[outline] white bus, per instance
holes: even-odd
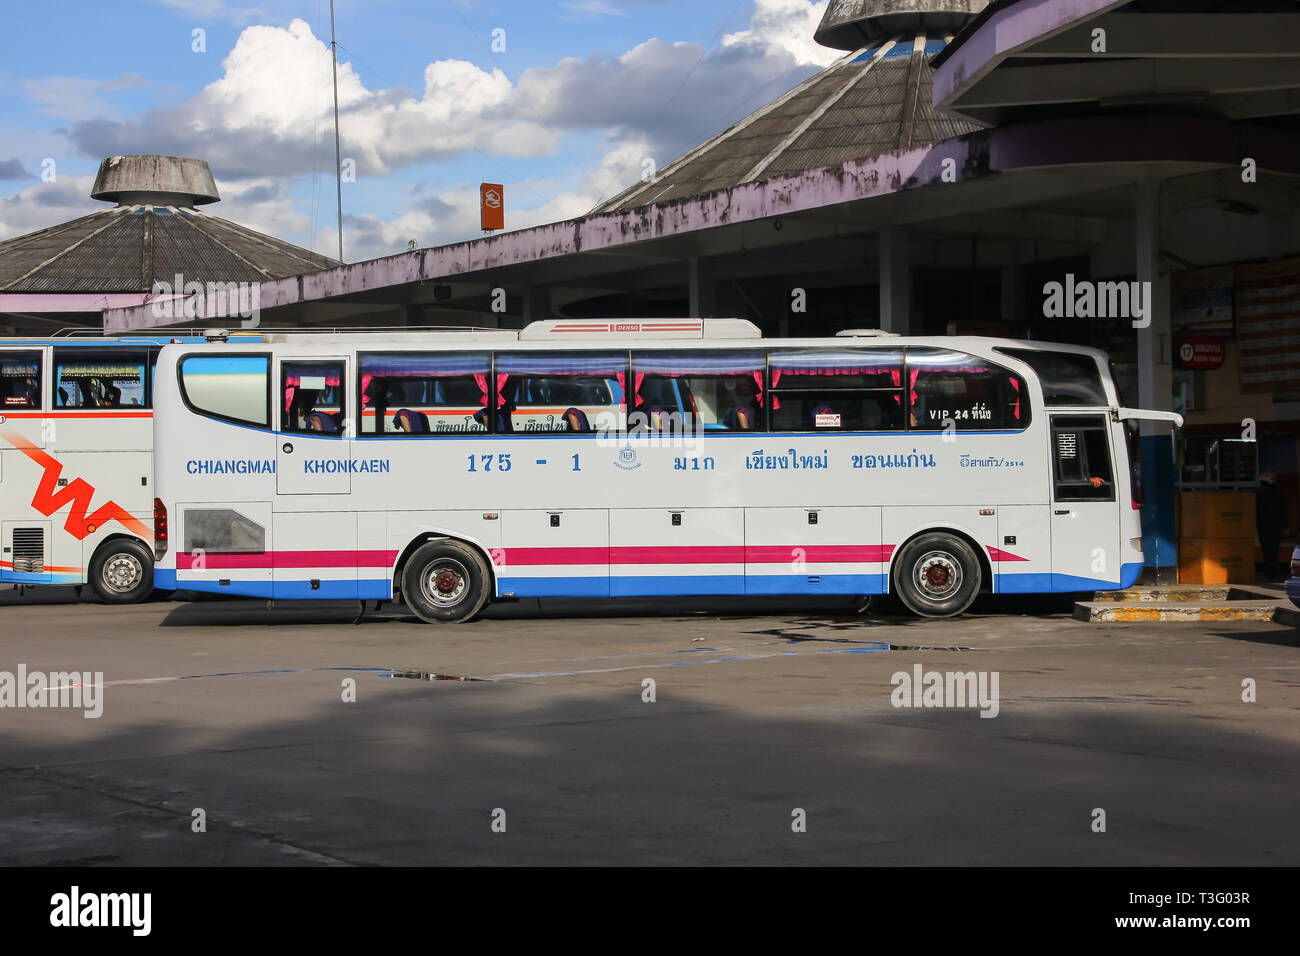
[[[254,345],[164,348],[156,380],[156,586],[281,599],[401,600],[424,621],[465,621],[493,599],[560,596],[896,594],[918,615],[947,616],[962,612],[978,594],[1118,589],[1133,585],[1144,563],[1124,420],[1145,417],[1181,423],[1177,415],[1120,409],[1104,353],[1085,348],[984,338],[902,338],[850,332],[830,339],[766,339],[746,320],[541,321],[515,332],[300,338]]]
[[[152,591],[153,569],[152,524],[154,491],[152,478],[153,406],[152,371],[161,347],[169,343],[186,343],[198,348],[202,337],[84,337],[66,334],[47,338],[0,338],[0,585],[90,585],[105,602],[126,603],[142,600]]]

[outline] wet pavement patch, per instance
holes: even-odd
[[[393,678],[398,678],[432,682],[437,681],[483,682],[494,682],[492,678],[442,674],[431,672],[412,670],[400,671],[394,670],[382,676]]]
[[[882,651],[933,652],[963,652],[972,650],[970,646],[952,645],[909,645],[875,641],[862,641],[844,637],[830,637],[813,633],[808,633],[806,629],[784,628],[773,628],[746,632],[750,634],[759,634],[777,637],[792,643],[836,643],[858,645],[866,649]]]

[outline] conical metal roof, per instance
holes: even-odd
[[[814,40],[823,45],[848,51],[903,33],[927,32],[932,35],[954,34],[970,19],[985,8],[989,0],[831,0],[814,35]]]
[[[981,126],[937,112],[931,104],[932,72],[928,58],[944,48],[949,37],[915,30],[854,51],[764,107],[662,168],[654,180],[638,183],[592,210],[605,212],[680,199],[767,178],[932,143],[974,131]]]
[[[155,281],[174,283],[178,274],[187,282],[256,282],[314,271],[338,265],[334,260],[194,208],[194,203],[217,202],[219,197],[207,164],[200,160],[157,156],[129,156],[108,158],[101,166],[91,195],[95,198],[118,201],[120,205],[0,243],[0,292],[78,293],[83,292],[126,293],[152,291]]]

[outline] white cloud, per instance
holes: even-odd
[[[296,205],[289,196],[289,183],[284,179],[263,178],[218,183],[218,190],[222,198],[220,203],[200,208],[207,214],[230,220],[268,235],[280,238],[310,234],[312,226],[311,216]]]
[[[184,14],[200,18],[224,19],[239,24],[245,23],[263,11],[258,7],[241,7],[226,0],[153,0],[155,2]]]
[[[126,89],[150,86],[150,81],[137,73],[127,73],[105,81],[75,77],[48,77],[22,82],[24,94],[37,105],[37,109],[44,114],[75,122],[95,117],[114,116],[119,112],[106,95]]]
[[[103,203],[90,199],[94,176],[74,177],[59,176],[52,182],[37,182],[10,195],[0,197],[0,241],[89,214],[97,210],[110,208]]]
[[[369,87],[346,59],[338,68],[343,156],[354,159],[362,182],[376,182],[397,169],[435,165],[476,149],[490,158],[552,156],[575,130],[603,132],[600,168],[576,181],[526,180],[507,185],[511,229],[582,214],[638,177],[648,157],[659,167],[842,55],[816,46],[810,37],[826,5],[808,0],[757,0],[749,25],[708,50],[702,44],[651,38],[616,56],[594,54],[524,71],[514,83],[500,69],[485,69],[465,60],[441,60],[425,65],[421,89]],[[140,83],[134,73],[108,81],[72,81],[27,88],[28,95],[71,122],[70,138],[82,153],[96,159],[115,154],[153,152],[206,158],[218,177],[224,202],[209,211],[280,237],[305,237],[317,250],[333,255],[334,231],[314,229],[332,219],[332,202],[322,202],[314,223],[303,200],[289,198],[296,177],[331,173],[333,122],[329,49],[304,20],[295,19],[286,26],[246,26],[222,62],[222,75],[184,103],[116,121],[104,103],[107,92]],[[347,258],[400,252],[413,237],[421,247],[478,236],[476,182],[418,194],[399,216],[349,215]],[[93,210],[87,180],[64,206],[37,205],[35,186],[0,201],[0,226],[11,235]],[[238,10],[235,4],[215,0],[159,0],[178,9]]]
[[[813,34],[826,9],[827,0],[811,3],[807,0],[756,0],[756,8],[748,29],[724,36],[722,46],[749,45],[769,49],[782,49],[798,63],[825,66],[844,56],[843,52],[821,46],[814,41]]]
[[[573,0],[573,2],[564,2],[560,5],[571,12],[595,16],[613,16],[627,17],[631,15],[625,10],[620,8],[607,0]]]
[[[338,83],[344,156],[356,159],[358,175],[383,176],[401,166],[445,160],[468,151],[520,158],[554,154],[566,132],[607,129],[627,139],[645,139],[661,163],[702,140],[836,58],[834,51],[816,52],[810,36],[821,6],[804,0],[759,0],[749,30],[729,35],[712,51],[696,43],[650,39],[615,57],[598,54],[525,70],[515,84],[499,69],[488,70],[463,60],[441,60],[425,65],[422,91],[367,87],[350,62],[339,63]],[[329,47],[297,18],[286,28],[254,25],[243,30],[223,65],[224,74],[182,105],[152,111],[127,121],[88,120],[74,124],[72,136],[83,152],[93,157],[129,152],[154,152],[202,156],[226,177],[306,174],[330,165],[322,148],[333,128]]]
[[[72,134],[77,145],[91,157],[134,151],[200,156],[228,177],[306,174],[320,167],[319,145],[333,130],[330,52],[305,21],[295,19],[287,28],[256,26],[246,28],[223,63],[224,74],[182,106],[155,110],[127,122],[91,121],[75,124]],[[536,156],[554,151],[562,132],[508,114],[505,108],[513,86],[501,70],[486,71],[466,61],[444,60],[427,64],[419,98],[400,88],[370,90],[347,61],[340,63],[337,74],[343,154],[356,160],[359,175],[385,175],[398,166],[443,159],[473,149],[509,156]]]
[[[389,255],[406,250],[411,239],[420,247],[436,246],[480,237],[477,183],[465,183],[430,193],[414,189],[406,211],[389,221],[369,214],[348,215],[345,208],[345,254],[349,261]],[[597,171],[584,175],[574,187],[553,195],[557,184],[549,181],[528,181],[505,184],[508,230],[516,230],[584,215],[597,203],[609,182],[618,184],[616,191],[631,183],[640,172],[640,161],[649,147],[643,142],[618,144],[606,152]],[[337,230],[331,226],[319,230],[312,245],[316,251],[332,256],[337,254]]]

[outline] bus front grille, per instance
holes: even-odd
[[[12,551],[13,556],[12,565],[14,572],[43,573],[45,569],[45,533],[43,528],[17,528],[13,530]]]

